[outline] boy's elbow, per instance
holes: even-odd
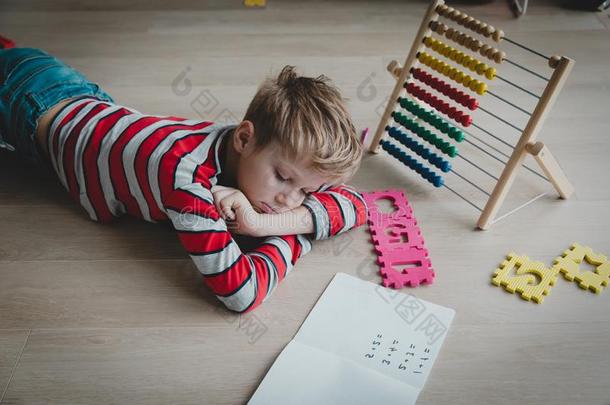
[[[233,296],[231,297],[227,297],[217,296],[227,309],[233,312],[243,314],[241,313],[246,313],[252,310],[258,306],[255,297],[249,300],[239,299],[242,297],[237,297]]]

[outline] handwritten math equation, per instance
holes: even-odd
[[[405,373],[418,374],[422,374],[426,369],[428,362],[431,358],[431,349],[425,345],[418,345],[411,343],[402,345],[399,339],[391,338],[385,338],[382,333],[377,333],[370,341],[370,346],[364,356],[366,358],[378,363],[379,366],[398,369]]]

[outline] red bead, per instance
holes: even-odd
[[[471,125],[472,123],[472,117],[469,115],[465,115],[462,119],[462,121],[461,122],[464,127],[467,127]]]
[[[476,99],[472,98],[468,100],[468,105],[467,105],[469,109],[473,111],[477,109],[478,105],[478,101]]]

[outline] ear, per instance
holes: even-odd
[[[234,131],[232,139],[234,150],[239,154],[247,154],[254,150],[255,143],[256,143],[254,130],[254,126],[252,122],[247,120],[244,120],[238,125]]]

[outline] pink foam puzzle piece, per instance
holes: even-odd
[[[404,217],[413,218],[413,212],[403,192],[398,189],[391,189],[384,191],[368,192],[362,193],[364,199],[368,208],[368,216],[369,224],[387,218]],[[382,212],[377,205],[377,200],[388,199],[392,204],[395,210],[393,212],[389,213]]]
[[[406,246],[412,246],[420,249],[424,249],[424,241],[419,227],[415,218],[396,217],[383,219],[374,223],[369,226],[374,244],[382,250],[389,250]]]
[[[406,197],[399,188],[382,191],[362,193],[369,210],[368,223],[375,250],[378,256],[378,262],[383,286],[397,289],[407,286],[415,287],[421,284],[428,284],[434,282],[435,274],[416,219]],[[388,199],[394,207],[394,211],[387,213],[381,211],[376,202],[382,199]]]
[[[435,275],[426,249],[419,249],[415,247],[405,247],[405,248],[382,252],[378,259],[380,267],[380,273],[383,278],[382,282],[384,286],[397,289],[406,286],[415,287],[421,284],[429,284],[434,281]]]

